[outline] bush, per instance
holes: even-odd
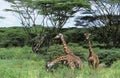
[[[112,65],[115,61],[120,60],[120,55],[119,51],[112,51],[108,50],[107,52],[107,50],[99,53],[98,53],[100,61],[101,64],[102,62],[106,64],[108,67]]]
[[[0,47],[9,47],[12,46],[10,47],[15,46],[24,46],[28,41],[27,36],[22,27],[18,28],[20,27],[15,27],[17,28],[1,28],[2,32],[0,34],[1,39],[0,40],[1,44],[0,42]]]
[[[63,32],[63,33],[65,36],[67,42],[78,43],[82,44],[85,38],[84,34],[84,30],[82,29],[69,29]]]

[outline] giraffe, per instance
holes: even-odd
[[[59,39],[60,38],[62,42],[64,48],[64,52],[67,54],[73,54],[73,53],[69,48],[69,46],[68,48],[66,42],[62,33],[60,33],[53,38],[55,39]]]
[[[88,33],[83,34],[85,35],[87,40],[88,40],[88,45],[89,51],[88,64],[90,67],[91,65],[93,69],[97,69],[97,68],[99,64],[99,59],[97,53],[96,55],[92,48],[91,42],[89,37],[91,34],[87,32]]]
[[[73,69],[75,68],[75,64],[77,64],[79,69],[83,68],[82,67],[82,63],[81,60],[77,57],[73,55],[69,54],[67,54],[62,56],[61,56],[55,59],[50,62],[48,62],[46,66],[47,70],[47,71],[56,63],[63,60],[63,61],[67,61],[67,64],[71,67],[69,68]]]
[[[62,33],[60,33],[56,36],[55,37],[54,39],[56,39],[60,38],[62,42],[64,48],[64,52],[67,54],[63,57],[65,58],[61,58],[64,56],[61,56],[57,58],[51,62],[47,64],[47,67],[50,67],[57,62],[61,61],[62,60],[67,64],[69,65],[71,69],[74,69],[75,65],[77,64],[80,69],[82,68],[82,62],[80,58],[78,56],[74,55],[74,54],[67,46],[66,42],[65,41]],[[67,59],[66,60],[66,58],[67,58]]]

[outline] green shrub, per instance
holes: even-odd
[[[24,46],[28,41],[27,35],[23,29],[22,27],[18,27],[14,28],[15,27],[11,28],[0,28],[4,31],[0,32],[0,38],[1,36],[0,43],[1,41],[0,46],[1,47],[6,47],[19,46]]]
[[[63,32],[63,33],[65,36],[65,38],[67,42],[78,43],[83,44],[83,42],[85,38],[84,33],[84,29],[69,29]]]
[[[98,53],[100,61],[101,64],[102,62],[106,64],[107,66],[111,66],[115,61],[120,60],[120,54],[118,49],[118,51],[110,50],[104,50],[106,51],[102,50],[104,51]]]

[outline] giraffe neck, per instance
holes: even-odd
[[[67,56],[65,55],[66,56],[61,56],[57,58],[50,62],[51,65],[53,65],[58,62],[63,60],[67,60]]]
[[[93,53],[92,45],[91,44],[90,39],[88,39],[88,46],[90,55],[94,54]]]
[[[64,52],[68,54],[71,53],[72,53],[70,49],[68,48],[63,36],[61,38],[64,49]]]

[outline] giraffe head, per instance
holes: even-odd
[[[64,34],[60,33],[53,38],[56,39],[63,37],[63,35]]]
[[[87,31],[84,35],[86,36],[86,39],[89,39],[89,36],[92,35],[88,32]]]
[[[46,66],[47,71],[49,71],[54,64],[52,62],[48,62]]]

